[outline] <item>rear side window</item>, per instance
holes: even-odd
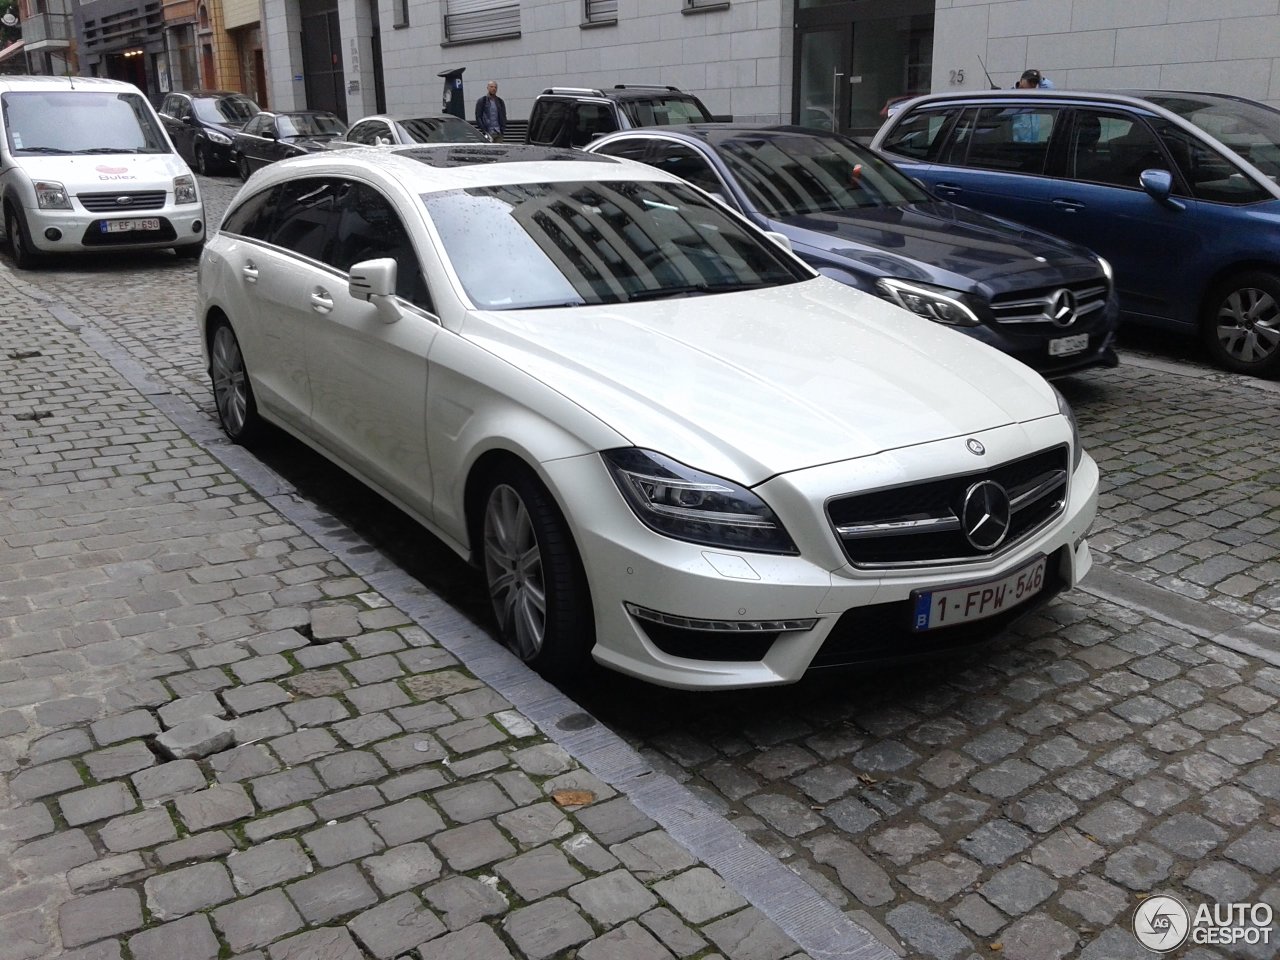
[[[220,232],[232,233],[256,239],[265,239],[270,230],[274,206],[273,201],[282,189],[277,187],[261,191],[249,197],[227,213],[220,228]]]
[[[968,149],[963,161],[968,166],[1009,172],[1044,173],[1050,139],[1059,114],[1059,110],[1049,107],[1029,106],[1025,107],[990,107],[981,109],[969,137]]]
[[[610,105],[595,103],[581,103],[576,106],[574,125],[570,135],[570,146],[583,147],[597,136],[602,134],[616,131],[618,127]]]
[[[559,100],[541,100],[536,104],[528,133],[528,139],[530,143],[561,146],[566,144],[560,141],[569,116],[569,103]]]
[[[949,119],[959,110],[944,110],[916,111],[907,116],[891,130],[881,146],[882,150],[921,161],[934,160],[940,141],[940,136]]]

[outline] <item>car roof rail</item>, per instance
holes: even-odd
[[[562,87],[551,87],[543,89],[542,94],[584,95],[605,96],[602,90],[594,88]]]
[[[623,90],[660,90],[672,92],[682,92],[676,87],[671,85],[649,84],[615,84],[614,89]]]

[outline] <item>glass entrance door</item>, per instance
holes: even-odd
[[[799,32],[794,112],[797,123],[803,126],[843,132],[848,109],[848,81],[852,56],[852,24],[843,24],[838,26],[805,29]]]

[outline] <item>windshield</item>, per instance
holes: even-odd
[[[331,114],[282,114],[277,119],[278,135],[282,138],[294,137],[335,136],[344,134],[347,128],[341,119]]]
[[[452,118],[415,118],[401,121],[401,125],[413,141],[421,143],[448,142],[485,142],[485,140],[472,125],[463,120]]]
[[[170,153],[170,148],[144,97],[136,93],[89,92],[60,90],[37,92],[8,92],[1,97],[9,149],[16,155],[127,154],[135,153],[154,154]]]
[[[239,126],[258,113],[260,109],[253,101],[245,97],[210,97],[193,99],[193,111],[203,121],[212,123]]]
[[[752,205],[765,216],[775,219],[852,209],[886,208],[927,201],[930,197],[914,182],[874,154],[845,139],[832,136],[794,135],[752,135],[739,133],[717,144],[721,156],[747,195]]]
[[[1146,99],[1173,112],[1203,130],[1246,159],[1272,180],[1280,178],[1280,111],[1258,103],[1229,99],[1203,98],[1187,94],[1147,95]]]
[[[696,98],[676,94],[669,96],[658,95],[640,100],[620,101],[619,105],[627,116],[633,126],[640,127],[674,125],[711,122],[713,118]]]
[[[707,197],[684,184],[608,181],[542,183],[477,187],[424,195],[423,200],[469,298],[480,308],[498,310],[611,303],[722,292],[791,283],[810,276],[775,244],[757,235]]]

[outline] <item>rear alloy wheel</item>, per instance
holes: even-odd
[[[40,260],[40,254],[32,248],[28,240],[24,222],[19,214],[10,209],[5,212],[5,227],[8,244],[9,252],[15,266],[20,269],[27,270],[34,268]]]
[[[550,494],[530,472],[520,469],[491,483],[484,500],[482,525],[484,570],[501,641],[517,656],[550,680],[569,679],[586,665],[586,656],[594,640],[594,622],[585,575],[568,527]]]
[[[1216,288],[1206,304],[1202,329],[1207,348],[1217,364],[1236,372],[1258,376],[1270,376],[1280,370],[1280,277],[1263,269],[1237,274]]]
[[[221,425],[231,439],[240,444],[250,443],[261,432],[262,423],[256,405],[242,352],[237,339],[229,324],[223,321],[215,327],[210,346],[210,374],[215,403]]]

